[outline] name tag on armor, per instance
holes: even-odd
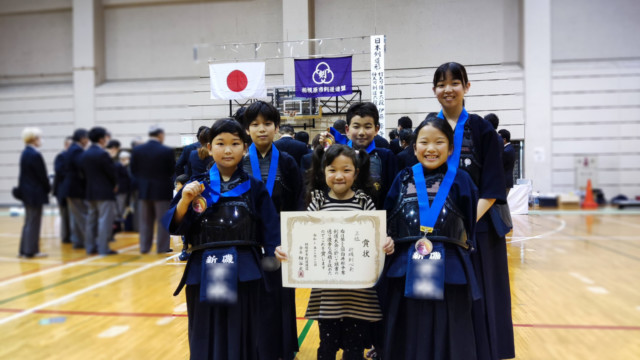
[[[405,288],[405,296],[409,298],[428,300],[443,300],[444,296],[445,262],[445,249],[443,244],[437,242],[433,244],[433,249],[429,254],[424,256],[419,254],[413,247],[410,247],[408,257]]]
[[[215,304],[233,304],[237,302],[238,282],[237,252],[235,248],[225,248],[223,249],[214,249],[206,251],[202,254],[202,278],[200,292],[200,301]]]

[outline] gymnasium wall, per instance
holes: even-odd
[[[150,124],[161,124],[167,131],[167,145],[178,147],[182,135],[192,135],[200,125],[210,125],[213,120],[228,115],[228,102],[208,99],[208,70],[206,62],[193,62],[193,45],[197,43],[258,42],[283,40],[281,0],[200,1],[182,0],[103,0],[104,44],[104,82],[95,87],[96,125],[106,126],[125,147],[136,137],[144,137]],[[522,0],[434,1],[310,0],[312,32],[316,38],[345,37],[378,34],[386,34],[387,129],[394,128],[397,118],[408,114],[416,123],[429,112],[440,108],[431,91],[433,71],[443,61],[457,61],[466,64],[472,86],[467,98],[467,108],[482,115],[493,111],[501,118],[501,126],[510,130],[514,139],[524,139],[522,55]],[[553,36],[553,142],[554,191],[573,190],[573,159],[590,150],[602,158],[600,182],[607,196],[614,193],[640,194],[637,159],[639,138],[640,74],[638,37],[637,6],[634,1],[617,0],[603,4],[573,0],[554,0],[552,4]],[[17,183],[18,161],[22,146],[19,135],[24,126],[30,125],[43,127],[45,143],[42,149],[49,171],[53,173],[53,157],[61,150],[63,138],[75,128],[72,82],[72,1],[0,0],[0,196],[0,203],[13,203],[9,189]],[[365,101],[369,97],[368,55],[355,55],[354,60],[354,84],[361,87]],[[283,85],[283,69],[281,60],[268,60],[267,65],[267,86]],[[605,134],[618,134],[613,139],[590,141]],[[603,119],[596,114],[606,114],[610,119]]]
[[[552,5],[552,167],[552,188],[558,192],[567,192],[585,184],[576,184],[575,163],[584,157],[595,158],[597,171],[593,180],[594,186],[602,189],[608,199],[622,193],[633,198],[640,194],[640,39],[637,35],[640,31],[640,4],[633,0],[592,1],[568,0],[553,0]]]

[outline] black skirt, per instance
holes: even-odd
[[[251,360],[258,359],[258,322],[260,311],[260,305],[259,290],[262,279],[238,283],[238,302],[233,305],[216,305],[200,302],[200,285],[186,285],[189,341],[191,355],[189,359],[196,360],[204,359],[211,360]]]
[[[474,324],[477,333],[484,333],[488,341],[478,342],[479,347],[478,351],[483,354],[490,353],[490,359],[507,359],[515,357],[514,337],[511,308],[511,298],[505,237],[498,237],[491,226],[488,232],[476,232],[477,251],[471,254],[471,259],[481,292],[482,298],[474,303],[473,308]],[[488,344],[490,348],[482,348],[483,344]]]
[[[383,359],[448,359],[471,360],[476,359],[476,344],[471,310],[472,302],[469,285],[455,285],[445,284],[444,300],[420,300],[404,297],[405,277],[400,278],[388,278],[386,282],[388,294],[385,308],[384,354]]]
[[[282,280],[281,269],[274,271],[264,271],[265,281],[261,281],[260,288],[261,305],[260,306],[260,338],[258,344],[260,359],[280,359],[289,360],[295,358],[295,353],[299,351],[298,344],[295,299],[295,288],[282,288]]]

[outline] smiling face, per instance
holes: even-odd
[[[374,118],[370,116],[361,117],[356,115],[351,118],[350,124],[346,126],[346,132],[354,145],[354,148],[358,148],[363,149],[368,147],[374,139],[375,136],[379,130],[379,125],[376,127]]]
[[[327,165],[324,170],[325,174],[325,181],[330,190],[329,195],[336,199],[347,199],[354,195],[354,191],[350,188],[352,188],[358,172],[354,165],[353,161],[350,157],[343,155],[339,155],[334,159],[332,163]]]
[[[449,141],[444,133],[440,130],[428,124],[421,128],[417,136],[415,145],[414,146],[415,155],[424,168],[431,170],[436,169],[445,163],[452,150]]]
[[[222,174],[228,175],[233,174],[238,164],[242,159],[245,153],[246,146],[239,135],[226,132],[222,132],[215,137],[207,146],[218,168]]]
[[[447,71],[444,78],[437,82],[433,89],[435,95],[444,110],[454,110],[458,108],[462,108],[463,106],[464,95],[468,92],[471,83],[463,83],[463,81],[459,79],[454,79],[451,72]]]
[[[255,120],[250,123],[247,131],[256,147],[262,152],[266,152],[271,145],[278,129],[273,121],[264,118],[262,114],[258,114]]]

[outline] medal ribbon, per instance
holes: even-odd
[[[459,167],[459,161],[461,152],[461,148],[463,137],[465,124],[468,119],[468,113],[464,107],[457,121],[456,126],[454,130],[454,147],[452,155],[448,158],[447,163],[449,169]],[[440,118],[446,120],[444,116],[442,109],[437,116]]]
[[[335,139],[336,143],[346,145],[349,141],[349,139],[345,136],[339,132],[339,131],[332,127],[331,128],[330,126],[329,131],[331,134]]]
[[[276,146],[272,142],[272,148],[271,159],[266,185],[268,192],[271,197],[273,190],[278,167],[279,157],[279,152]],[[256,179],[262,179],[262,177],[260,169],[260,165],[255,144],[251,144],[249,148],[250,164],[251,162],[252,174]]]
[[[375,141],[372,141],[368,147],[366,149],[367,154],[371,153],[371,151],[375,150]],[[347,144],[349,147],[353,148],[353,145],[351,140],[349,140]]]
[[[244,182],[232,189],[226,192],[221,193],[221,180],[219,171],[215,163],[211,168],[209,172],[210,178],[210,185],[205,182],[201,182],[201,184],[204,188],[204,189],[201,195],[206,199],[208,203],[213,204],[217,202],[220,197],[234,197],[239,196],[243,194],[249,190],[251,186],[250,179]]]
[[[449,193],[457,172],[460,157],[463,133],[464,133],[464,126],[468,118],[467,112],[464,108],[458,119],[454,133],[453,154],[447,159],[447,171],[433,202],[430,207],[428,193],[424,177],[424,172],[421,162],[412,167],[418,200],[420,217],[420,232],[431,233]],[[442,110],[437,117],[444,119]]]

